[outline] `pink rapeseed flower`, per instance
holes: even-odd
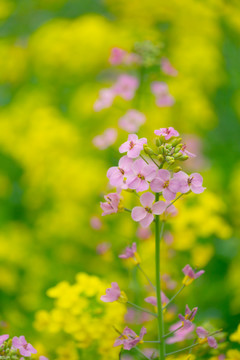
[[[120,298],[121,294],[121,292],[117,282],[112,282],[111,284],[111,288],[106,289],[106,295],[102,295],[100,299],[104,302],[112,302],[116,301]]]
[[[3,335],[1,335],[0,338],[0,347],[9,337],[9,335],[7,334]]]
[[[50,360],[48,358],[44,356],[40,356],[39,359],[40,360]]]
[[[124,116],[119,119],[119,127],[125,130],[130,133],[133,133],[138,132],[140,126],[145,123],[146,119],[145,115],[142,113],[134,109],[131,109],[127,111],[127,112]]]
[[[156,104],[160,107],[168,107],[173,105],[174,103],[174,99],[169,93],[168,86],[166,83],[162,82],[153,82],[151,86],[152,93],[156,96]]]
[[[187,328],[181,327],[181,322],[177,322],[171,326],[169,330],[172,332],[172,331],[176,331],[173,336],[166,339],[166,343],[169,344],[173,344],[175,343],[184,341],[186,339],[190,338],[191,334],[196,326],[193,324],[191,324],[191,327]],[[178,329],[180,330],[177,330]]]
[[[156,176],[151,182],[150,185],[152,191],[157,193],[162,192],[162,194],[165,200],[170,201],[174,200],[176,196],[176,192],[173,191],[171,185],[173,179],[171,179],[171,175],[169,171],[164,169],[159,169]]]
[[[119,187],[123,189],[127,189],[127,187],[125,179],[130,173],[131,175],[131,167],[133,163],[133,160],[127,156],[123,156],[119,161],[119,163],[118,167],[111,167],[107,172],[107,176],[109,179],[111,185],[117,187]]]
[[[192,325],[192,321],[193,321],[195,316],[198,309],[197,307],[196,307],[191,310],[189,309],[188,305],[186,305],[185,312],[185,316],[184,316],[181,314],[179,314],[178,318],[182,321],[184,329],[190,328]]]
[[[109,60],[110,64],[113,65],[119,65],[123,63],[124,58],[126,54],[126,51],[120,48],[116,47],[114,47],[113,49],[112,47],[111,54]]]
[[[102,216],[108,215],[110,214],[117,213],[119,209],[120,197],[117,193],[111,193],[109,194],[104,196],[104,200],[105,198],[106,202],[100,202],[100,207],[101,207],[103,211]]]
[[[125,74],[119,76],[116,82],[113,86],[112,88],[114,92],[115,95],[118,95],[122,97],[123,99],[128,100],[132,100],[135,94],[135,92],[139,85],[139,82],[137,78],[133,76]]]
[[[198,336],[201,340],[198,342],[202,344],[203,343],[208,342],[209,346],[216,349],[218,346],[216,339],[212,336],[209,336],[209,332],[205,329],[202,327],[197,327],[196,331]]]
[[[134,189],[138,192],[141,192],[149,189],[149,182],[153,180],[156,174],[156,166],[154,165],[149,165],[145,163],[143,159],[138,159],[133,163],[132,167],[132,171],[130,175],[128,176],[127,180],[127,184],[128,188],[133,189]]]
[[[173,127],[170,127],[166,128],[161,128],[158,130],[156,130],[154,131],[155,135],[162,136],[166,139],[164,140],[168,140],[173,137],[178,137],[179,135],[178,131],[176,131]]]
[[[183,284],[186,285],[186,286],[191,284],[194,280],[195,279],[199,278],[205,271],[203,270],[201,270],[197,272],[196,273],[188,263],[182,270],[185,275],[185,276],[183,280]]]
[[[156,306],[157,306],[157,298],[154,296],[150,296],[146,298],[145,297],[144,301],[151,304],[151,305]],[[169,301],[169,300],[166,295],[165,295],[163,291],[161,291],[161,297],[162,305],[165,306]]]
[[[99,93],[99,98],[95,101],[94,106],[94,110],[97,112],[103,110],[101,109],[109,108],[112,104],[115,97],[115,93],[112,88],[103,88],[105,89],[101,89]]]
[[[119,258],[125,259],[132,258],[135,264],[139,264],[140,262],[140,258],[137,252],[137,247],[135,242],[134,242],[131,247],[128,247],[126,248],[124,253],[119,255]]]
[[[95,147],[101,150],[103,150],[107,148],[115,142],[117,138],[117,133],[116,129],[112,128],[107,128],[103,133],[103,134],[95,136],[92,141]]]
[[[143,337],[146,333],[147,332],[145,327],[142,327],[140,331],[140,335],[138,337],[137,335],[134,331],[127,327],[126,326],[122,333],[117,339],[114,344],[114,347],[122,345],[125,350],[130,350],[138,344],[143,342]]]
[[[37,352],[37,351],[29,342],[28,344],[24,336],[16,337],[15,335],[12,340],[12,346],[17,349],[19,349],[20,354],[23,356],[30,357],[32,353],[33,354],[36,354]]]
[[[141,195],[140,200],[141,203],[143,207],[139,206],[133,208],[132,212],[132,216],[133,220],[138,221],[139,221],[142,227],[148,227],[154,219],[154,214],[158,215],[162,214],[165,210],[167,204],[163,201],[158,201],[153,204],[155,198],[153,194],[149,192],[148,192]]]
[[[184,144],[181,149],[180,151],[183,155],[187,155],[189,158],[193,158],[197,156],[196,155],[187,150],[187,146],[188,145]]]
[[[174,77],[178,75],[178,71],[171,65],[170,61],[166,58],[162,58],[161,61],[161,68],[164,74],[165,73],[167,75],[174,76]]]
[[[147,139],[145,138],[138,139],[138,136],[135,134],[129,134],[128,136],[128,140],[121,145],[119,149],[119,152],[122,153],[127,152],[127,156],[130,158],[137,158],[140,154],[140,153],[143,149],[143,145],[147,143]]]
[[[190,191],[190,189],[193,193],[198,194],[202,193],[206,188],[202,186],[203,180],[202,176],[200,174],[196,173],[189,175],[182,171],[178,171],[174,176],[174,178],[172,182],[172,189],[176,191],[177,192],[186,193]]]

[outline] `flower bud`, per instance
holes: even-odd
[[[170,144],[166,144],[166,149],[171,150],[172,149],[172,145]]]
[[[182,146],[184,145],[180,144],[176,146],[174,150],[174,154],[175,153],[179,152],[182,148]]]
[[[182,156],[178,158],[178,160],[183,161],[187,160],[189,157],[190,156],[184,155],[182,153]]]
[[[183,154],[180,152],[176,153],[174,153],[173,156],[176,160],[177,159],[181,157],[182,157]]]
[[[165,149],[164,145],[161,145],[158,150],[159,150],[160,155],[161,154],[165,154]]]
[[[161,143],[160,138],[156,138],[155,142],[157,147],[160,147],[161,145]]]
[[[168,162],[173,160],[175,159],[171,156],[166,156],[166,161]]]
[[[173,147],[174,147],[180,143],[181,143],[182,139],[183,138],[175,138],[171,143]]]
[[[155,154],[153,150],[146,144],[143,145],[144,151],[145,153],[149,155],[154,155]]]
[[[176,173],[182,170],[182,167],[178,166],[174,168],[173,171],[175,173]]]
[[[160,153],[157,157],[157,158],[161,163],[164,159],[164,156],[161,154]]]

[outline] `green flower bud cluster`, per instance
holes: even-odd
[[[147,40],[148,41],[139,42],[135,43],[134,48],[134,52],[141,57],[142,62],[143,66],[147,67],[151,67],[155,65],[159,65],[161,54],[162,49],[163,45],[161,44],[153,44],[151,41]]]

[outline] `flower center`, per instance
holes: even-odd
[[[135,145],[133,141],[130,141],[129,146],[130,151]]]
[[[169,185],[169,180],[168,180],[164,183],[163,188],[167,188]]]
[[[122,168],[118,168],[122,175],[124,175],[125,172],[124,171]]]
[[[145,180],[145,177],[141,174],[140,173],[137,175],[139,179],[144,180]]]
[[[191,185],[191,183],[193,179],[193,177],[189,177],[188,180],[188,185]]]
[[[145,207],[145,210],[149,213],[151,214],[152,212],[151,208],[147,207]]]

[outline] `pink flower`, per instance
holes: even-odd
[[[119,127],[125,130],[130,133],[133,133],[138,132],[140,126],[145,123],[146,119],[145,115],[137,110],[131,109],[132,110],[128,110],[126,114],[122,117],[119,120]]]
[[[128,136],[128,140],[120,146],[119,151],[121,153],[127,152],[127,156],[130,158],[137,158],[142,150],[143,150],[143,144],[145,144],[147,143],[147,139],[145,138],[138,139],[138,136],[135,134],[129,134]]]
[[[135,94],[135,92],[139,85],[139,82],[137,78],[136,77],[125,74],[119,76],[116,82],[113,86],[112,88],[114,92],[115,95],[118,95],[122,97],[123,99],[128,100],[132,100]]]
[[[208,342],[209,346],[216,349],[218,346],[217,342],[215,338],[211,336],[209,336],[209,332],[202,327],[197,327],[196,331],[199,338],[204,340],[199,342],[201,343]]]
[[[112,282],[111,285],[113,287],[106,289],[106,295],[102,295],[100,299],[104,302],[112,302],[116,301],[120,298],[121,294],[120,288],[119,287],[117,283],[118,282]]]
[[[153,82],[151,86],[152,91],[153,93],[156,97],[156,104],[160,107],[168,107],[173,105],[174,103],[174,99],[169,93],[168,86],[166,83],[162,82]]]
[[[178,214],[178,210],[177,209],[173,204],[171,206],[171,202],[167,201],[166,202],[166,206],[165,215],[168,216],[168,215],[171,216],[176,216]]]
[[[174,200],[176,196],[176,192],[173,191],[171,185],[172,181],[171,176],[169,171],[164,169],[159,169],[156,176],[151,182],[150,185],[152,191],[157,193],[162,192],[162,194],[165,199],[166,200],[170,201]]]
[[[134,242],[132,245],[132,247],[128,247],[126,248],[124,253],[120,255],[119,254],[119,258],[126,259],[131,258],[133,259],[135,264],[139,264],[140,263],[140,259],[138,254],[137,251],[136,243]]]
[[[180,152],[184,155],[186,155],[190,157],[191,158],[197,157],[196,156],[196,155],[187,150],[187,146],[188,145],[184,144],[181,149]]]
[[[98,244],[96,248],[96,250],[97,254],[102,255],[103,255],[111,248],[111,244],[108,242],[103,242],[99,244]]]
[[[158,201],[153,204],[155,198],[153,194],[149,192],[148,192],[141,195],[140,200],[140,201],[143,206],[143,207],[138,206],[138,207],[133,208],[132,212],[132,216],[133,220],[138,221],[139,221],[142,227],[148,227],[154,219],[154,215],[152,214],[158,215],[162,214],[164,211],[166,207],[166,203],[162,201]]]
[[[132,167],[132,171],[130,175],[128,176],[127,180],[127,184],[128,188],[133,189],[134,189],[138,192],[148,190],[149,186],[149,182],[154,178],[156,173],[156,169],[155,165],[149,165],[145,163],[143,159],[138,159],[133,163]]]
[[[7,334],[3,335],[1,335],[0,338],[0,347],[9,337],[9,335]]]
[[[104,197],[106,201],[107,202],[100,202],[100,207],[101,207],[103,211],[102,216],[108,215],[110,214],[117,213],[119,209],[120,197],[117,193],[111,193],[105,196]]]
[[[169,127],[167,128],[160,128],[159,130],[155,130],[154,133],[159,136],[162,136],[166,139],[164,140],[168,140],[173,137],[178,137],[179,135],[179,134],[173,127]]]
[[[114,47],[113,49],[112,47],[111,54],[109,60],[110,64],[113,65],[119,65],[124,62],[123,61],[126,54],[126,51],[120,48],[116,47]]]
[[[136,234],[140,239],[145,240],[149,238],[152,234],[151,230],[148,228],[142,228],[140,225],[137,230],[137,234]]]
[[[154,296],[150,296],[146,298],[145,297],[144,301],[151,304],[151,305],[156,306],[157,306],[157,298]],[[166,295],[165,295],[163,291],[161,291],[161,299],[163,306],[166,305],[169,301],[169,300]]]
[[[96,216],[92,216],[90,219],[90,225],[93,229],[98,230],[100,230],[102,227],[102,223],[100,219],[98,219],[100,218]]]
[[[194,271],[190,265],[186,265],[182,270],[185,275],[185,278],[183,280],[183,284],[187,286],[188,285],[192,283],[194,279],[196,279],[206,272],[203,270],[201,270],[196,273]]]
[[[117,138],[117,131],[113,128],[107,128],[102,135],[97,135],[99,136],[94,137],[92,141],[95,147],[101,150],[103,150],[107,148],[115,142]]]
[[[123,156],[119,161],[119,166],[117,167],[112,167],[108,170],[107,175],[110,181],[110,184],[113,186],[119,187],[123,189],[127,189],[127,187],[125,179],[130,173],[131,175],[131,167],[133,163],[133,160],[127,156]]]
[[[39,359],[40,360],[50,360],[48,358],[44,356],[40,356]]]
[[[166,339],[166,343],[169,344],[171,344],[184,341],[184,340],[189,338],[195,327],[194,323],[193,325],[192,323],[191,326],[192,327],[186,328],[181,327],[181,322],[177,322],[170,327],[170,331],[174,331],[179,328],[180,328],[179,330],[175,332],[173,336]]]
[[[161,68],[163,72],[164,73],[171,76],[176,76],[178,75],[178,71],[173,67],[167,58],[162,58],[161,63]]]
[[[186,193],[191,190],[193,193],[198,194],[202,193],[206,188],[202,186],[203,180],[202,176],[198,173],[194,173],[190,175],[188,175],[182,171],[178,171],[174,176],[174,178],[172,181],[172,190],[177,192]]]
[[[142,327],[140,333],[139,337],[134,331],[127,327],[126,326],[122,333],[117,339],[114,344],[114,347],[122,345],[125,350],[130,350],[138,344],[143,342],[143,337],[146,333],[147,332],[145,327]]]
[[[115,97],[115,93],[112,88],[103,88],[105,89],[101,89],[99,93],[99,98],[95,101],[94,105],[94,109],[96,112],[100,111],[105,108],[109,108],[112,104]]]
[[[37,352],[37,351],[29,342],[28,344],[24,336],[16,337],[15,335],[12,340],[12,346],[17,349],[19,349],[20,354],[23,356],[30,357],[32,353],[33,354],[36,354]]]
[[[183,323],[183,327],[186,329],[191,327],[192,325],[192,321],[193,321],[195,316],[198,309],[197,307],[196,307],[191,310],[189,309],[188,305],[186,305],[185,312],[185,316],[179,314],[179,318]]]
[[[169,274],[163,274],[162,277],[162,279],[165,283],[166,288],[171,290],[175,289],[177,284],[176,281],[172,280]]]

